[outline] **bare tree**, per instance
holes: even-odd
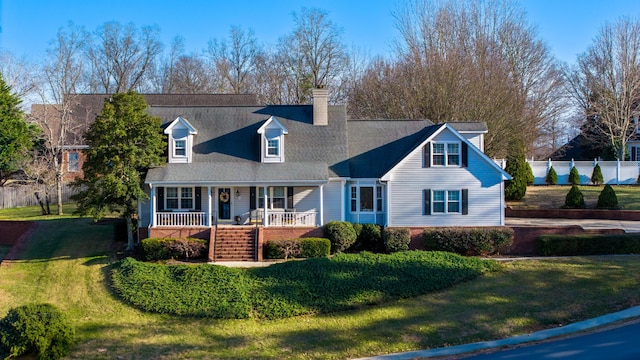
[[[262,51],[258,43],[253,30],[249,29],[246,33],[240,26],[232,26],[230,30],[228,40],[220,40],[214,39],[209,42],[206,53],[216,69],[225,79],[230,91],[235,94],[239,94],[251,92],[253,88],[252,77],[255,71],[257,58]]]
[[[143,26],[139,31],[132,22],[124,26],[118,22],[107,22],[95,31],[95,40],[88,48],[87,54],[92,64],[92,91],[101,91],[108,93],[126,92],[132,90],[143,90],[146,85],[144,81],[148,71],[152,68],[163,48],[162,44],[157,40],[160,29],[156,26]]]
[[[16,95],[25,101],[20,105],[26,110],[33,98],[37,84],[35,79],[37,70],[35,64],[24,57],[17,57],[8,51],[4,50],[0,50],[0,71],[5,81],[13,90]]]
[[[33,168],[41,180],[53,179],[55,183],[58,209],[58,214],[62,215],[62,187],[66,170],[64,164],[63,157],[66,146],[73,145],[83,135],[71,136],[76,132],[80,132],[78,124],[74,124],[72,111],[77,102],[75,94],[83,91],[84,60],[82,51],[89,39],[89,34],[82,28],[69,23],[66,28],[59,29],[48,50],[40,81],[39,93],[42,101],[42,105],[32,107],[31,116],[42,130],[44,139],[42,152],[36,160],[46,163],[54,177],[41,175],[43,166],[37,166]]]
[[[587,51],[578,57],[577,66],[565,72],[569,91],[588,119],[592,117],[609,139],[618,159],[624,160],[628,140],[635,134],[634,129],[633,117],[640,115],[640,21],[627,18],[623,18],[612,24],[607,24],[603,26]]]
[[[515,137],[519,137],[530,149],[540,132],[546,118],[557,113],[558,108],[560,76],[555,61],[544,43],[537,39],[535,29],[527,24],[523,10],[514,3],[504,0],[414,0],[403,4],[394,14],[400,37],[397,41],[397,58],[391,62],[374,62],[361,83],[368,86],[370,91],[376,91],[376,87],[387,94],[367,95],[358,90],[350,92],[350,113],[364,107],[366,116],[377,117],[375,111],[382,109],[379,104],[386,103],[394,117],[413,118],[427,118],[435,122],[445,122],[474,120],[487,122],[490,131],[485,140],[485,151],[494,156],[506,156]],[[378,105],[366,99],[377,95]],[[368,102],[358,102],[359,97]]]

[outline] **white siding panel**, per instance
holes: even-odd
[[[299,212],[310,211],[318,211],[319,203],[319,187],[294,187],[294,205],[295,209]]]
[[[499,226],[501,221],[501,214],[504,210],[501,203],[501,174],[474,151],[469,149],[468,168],[452,167],[440,167],[422,168],[422,149],[416,149],[406,160],[392,171],[390,180],[389,195],[389,226]],[[423,189],[442,190],[451,190],[468,189],[468,215],[457,214],[437,215],[422,215],[423,211]],[[445,131],[437,136],[436,141],[454,141],[458,138],[450,131]]]
[[[249,187],[237,187],[232,190],[233,194],[233,216],[241,216],[242,218],[241,223],[250,223],[250,192]],[[212,201],[212,211],[217,211],[217,198],[213,196]],[[207,201],[203,195],[202,203],[202,207],[203,211],[206,211]],[[240,196],[236,198],[235,193],[237,189],[240,193]],[[202,193],[206,193],[206,188],[202,188],[205,189]]]
[[[330,181],[323,187],[324,199],[324,223],[332,221],[342,221],[342,214],[341,207],[344,201],[343,196],[343,181]]]

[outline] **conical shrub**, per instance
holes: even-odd
[[[556,185],[558,182],[558,177],[556,172],[552,165],[546,175],[545,182],[549,185]]]
[[[575,166],[571,168],[569,176],[569,183],[573,185],[580,185],[580,176],[578,171],[576,167]]]
[[[583,209],[586,207],[583,195],[577,185],[573,185],[570,190],[566,196],[565,201],[563,208],[570,209]]]
[[[618,200],[615,192],[613,188],[608,184],[606,184],[600,194],[598,200],[597,207],[604,209],[618,209]]]
[[[604,180],[601,168],[597,163],[594,168],[592,173],[591,180],[592,184],[597,185],[601,184],[605,181]]]

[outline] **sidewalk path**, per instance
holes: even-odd
[[[640,221],[616,220],[590,219],[581,220],[581,219],[535,218],[517,218],[507,217],[505,220],[505,226],[541,226],[545,227],[554,226],[569,226],[574,225],[581,226],[584,230],[593,229],[622,229],[626,232],[640,232]]]

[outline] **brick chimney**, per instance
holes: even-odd
[[[312,90],[313,102],[313,126],[324,126],[328,125],[328,89],[324,88],[315,88]]]

